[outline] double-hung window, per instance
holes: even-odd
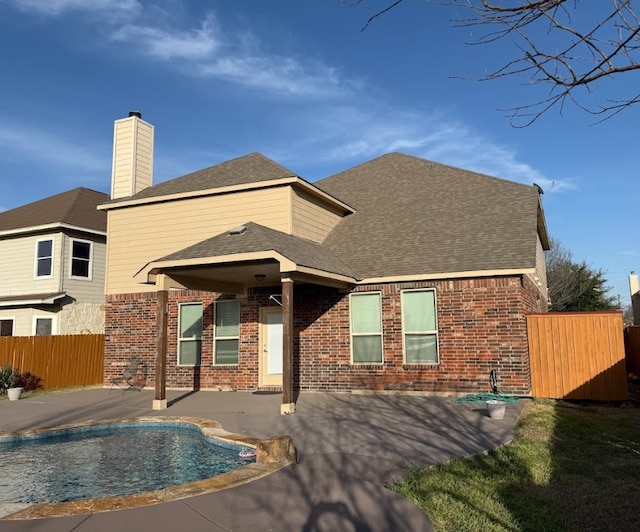
[[[381,293],[364,293],[350,294],[350,318],[352,362],[356,364],[367,363],[382,363],[383,356],[382,343],[381,295]]]
[[[52,277],[53,258],[53,240],[49,239],[47,240],[40,240],[36,242],[36,278]]]
[[[53,331],[53,318],[47,317],[34,317],[34,335],[38,336],[43,335],[52,335]]]
[[[240,309],[239,301],[235,300],[229,300],[225,301],[216,301],[215,306],[214,352],[214,364],[223,365],[238,364]]]
[[[0,318],[0,336],[12,336],[14,328],[14,318]]]
[[[435,290],[407,290],[401,292],[404,361],[408,364],[433,364],[438,363],[438,341]]]
[[[178,364],[186,366],[199,366],[201,359],[201,344],[203,317],[202,303],[185,303],[179,305],[179,327],[178,350]]]
[[[71,253],[71,277],[89,279],[91,278],[92,254],[92,243],[88,241],[76,240],[72,240]]]

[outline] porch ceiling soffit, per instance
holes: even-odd
[[[239,227],[200,242],[176,252],[148,263],[133,277],[141,283],[154,283],[157,275],[163,274],[189,288],[222,291],[243,292],[247,286],[267,286],[281,283],[281,274],[286,273],[295,280],[344,288],[356,284],[355,273],[331,252],[316,243],[250,222]]]

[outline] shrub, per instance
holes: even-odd
[[[33,374],[30,372],[26,372],[22,373],[18,373],[16,376],[16,381],[15,386],[21,387],[26,391],[33,391],[42,388],[42,383],[41,385],[42,378]]]
[[[0,394],[6,394],[6,390],[15,386],[16,381],[17,377],[17,373],[10,364],[7,364],[0,369]]]
[[[42,388],[42,378],[35,375],[30,372],[21,373],[9,364],[7,364],[0,369],[0,394],[6,394],[6,390],[13,387],[22,387],[26,391],[32,391]]]

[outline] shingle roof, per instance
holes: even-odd
[[[294,173],[261,154],[256,152],[234,159],[161,183],[145,189],[131,197],[116,199],[109,203],[114,203],[136,199],[150,198],[197,191],[265,181],[291,177],[295,177]]]
[[[397,153],[391,153],[314,183],[317,187],[355,207],[357,212],[344,218],[323,243],[323,247],[341,258],[362,278],[488,270],[535,268],[538,203],[538,193],[534,187],[508,181]]]
[[[105,211],[97,211],[96,207],[109,199],[107,194],[85,188],[80,187],[35,202],[0,213],[0,231],[20,229],[57,223],[62,223],[78,227],[105,232],[107,227],[107,216]]]
[[[342,260],[320,245],[305,239],[287,234],[252,222],[243,225],[247,228],[240,234],[231,235],[226,232],[205,240],[161,258],[156,261],[167,261],[202,258],[273,250],[299,265],[314,268],[331,273],[354,277],[354,273]]]

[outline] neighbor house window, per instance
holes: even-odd
[[[215,306],[214,354],[214,364],[238,364],[239,342],[240,304],[238,300],[230,300],[228,301],[216,301]]]
[[[350,314],[352,363],[382,363],[382,331],[381,308],[381,293],[359,293],[350,295]]]
[[[53,246],[53,240],[41,240],[36,242],[36,277],[52,277]]]
[[[203,312],[201,303],[179,304],[179,327],[178,350],[178,364],[188,366],[196,366],[200,365],[201,353],[202,320]]]
[[[44,317],[36,317],[34,320],[34,333],[36,336],[43,335],[51,335],[53,331],[53,319]]]
[[[71,253],[71,276],[74,277],[87,279],[91,278],[92,252],[92,243],[88,241],[72,240]]]
[[[14,318],[4,318],[0,320],[0,336],[12,336],[14,327]]]
[[[438,341],[435,294],[435,290],[409,290],[401,292],[404,360],[406,364],[429,364],[438,363]]]

